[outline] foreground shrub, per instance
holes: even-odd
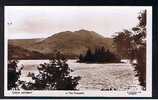
[[[21,71],[23,68],[22,66],[19,70],[17,65],[18,61],[16,60],[9,60],[8,63],[8,90],[12,90],[12,89],[16,90],[19,89],[18,86],[18,81],[20,77],[21,73]]]
[[[69,67],[65,60],[58,59],[58,60],[53,59],[53,60],[50,61],[50,63],[47,63],[41,64],[37,67],[39,72],[37,75],[33,74],[32,75],[33,82],[23,82],[22,88],[26,90],[76,90],[76,86],[78,85],[78,81],[80,80],[80,77],[74,77],[70,76],[70,72],[72,72],[72,71]]]

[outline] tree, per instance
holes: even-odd
[[[95,48],[94,57],[94,61],[98,62],[99,56],[99,49],[97,48]]]
[[[87,51],[84,59],[89,62],[92,61],[92,53],[90,47]]]
[[[9,60],[8,63],[8,90],[12,90],[13,89],[17,90],[18,88],[18,79],[19,79],[21,74],[21,70],[24,68],[22,66],[19,70],[17,65],[18,61],[16,60]]]
[[[124,32],[120,32],[116,33],[119,34],[113,38],[117,51],[121,56],[121,58],[129,58],[129,49],[131,45],[131,35],[132,33],[130,31],[126,30],[122,31]]]
[[[22,86],[23,89],[28,90],[76,90],[76,86],[78,85],[78,80],[79,82],[80,78],[79,76],[75,77],[70,76],[70,72],[72,72],[72,70],[71,70],[66,62],[66,60],[62,60],[58,54],[58,59],[54,59],[49,62],[51,63],[47,63],[41,64],[37,67],[39,72],[37,75],[33,75],[32,78],[35,81],[33,82],[26,82],[28,83],[24,82],[24,84]]]
[[[141,12],[140,11],[140,15],[138,17],[139,22],[137,26],[132,28],[133,32],[134,30],[134,35],[132,36],[133,40],[134,41],[132,47],[134,48],[132,48],[135,54],[135,58],[137,61],[136,67],[135,68],[137,72],[138,77],[139,75],[140,86],[141,84],[144,88],[145,90],[146,86],[146,10],[145,10]]]
[[[83,55],[81,53],[79,57],[80,61],[83,61],[84,59]]]
[[[136,60],[137,63],[135,65],[135,70],[137,71],[137,75],[139,78],[140,85],[144,87],[145,90],[146,86],[146,10],[145,10],[141,12],[140,11],[140,15],[138,17],[139,22],[137,26],[132,28],[132,29],[131,33],[130,31],[119,32],[117,36],[114,37],[114,41],[116,45],[117,51],[123,56],[128,55],[128,57],[131,61]]]

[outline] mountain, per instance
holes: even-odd
[[[114,51],[114,49],[112,46],[113,41],[112,38],[106,38],[100,35],[93,31],[84,30],[80,30],[78,31],[73,31],[75,32],[68,31],[57,33],[47,38],[43,39],[25,39],[13,40],[9,40],[9,44],[10,44],[25,48],[25,49],[39,52],[43,54],[52,54],[58,51],[62,52],[64,55],[71,56],[78,56],[82,53],[85,53],[87,50],[89,48],[93,50],[95,50],[96,47],[100,47],[104,46],[107,49],[111,49],[109,50]]]

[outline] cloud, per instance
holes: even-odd
[[[120,31],[124,29],[130,28],[134,26],[138,23],[137,19],[138,13],[141,10],[145,8],[141,7],[103,7],[96,7],[98,6],[90,7],[83,6],[83,7],[76,6],[72,7],[68,6],[69,7],[63,6],[57,6],[53,7],[47,6],[36,6],[38,7],[33,6],[29,7],[25,6],[7,6],[6,8],[5,6],[5,10],[6,16],[5,14],[6,23],[10,21],[14,24],[10,25],[6,25],[6,29],[9,34],[15,34],[11,36],[15,36],[13,38],[19,37],[18,34],[25,34],[25,37],[30,37],[29,34],[37,34],[38,36],[36,37],[40,37],[39,34],[42,37],[45,37],[41,35],[47,35],[48,35],[63,31],[67,31],[67,30],[71,31],[75,31],[81,29],[86,29],[91,31],[95,31],[105,36],[110,36],[115,32]]]

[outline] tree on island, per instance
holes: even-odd
[[[120,62],[120,60],[119,56],[118,56],[115,54],[109,51],[111,50],[107,49],[106,51],[104,47],[99,47],[101,48],[96,48],[94,52],[91,51],[91,49],[88,49],[85,55],[81,54],[80,54],[78,62],[82,62],[93,63],[108,63],[117,62],[115,63]]]

